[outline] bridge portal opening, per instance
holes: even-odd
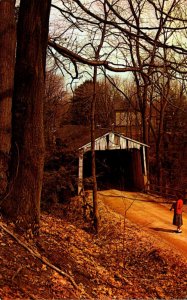
[[[116,189],[121,190],[126,190],[139,191],[144,189],[144,174],[142,149],[131,148],[131,149],[110,150],[100,151],[95,151],[96,161],[96,174],[97,178],[98,190]],[[92,187],[91,182],[91,151],[87,151],[89,152],[84,153],[83,177],[84,187],[85,189],[89,189]]]

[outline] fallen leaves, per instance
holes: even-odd
[[[102,218],[102,228],[100,234],[96,236],[82,229],[85,225],[82,214],[75,216],[74,201],[76,201],[76,207],[82,203],[77,198],[69,204],[69,212],[66,205],[66,219],[61,217],[63,205],[56,205],[51,213],[43,213],[41,217],[41,224],[40,237],[32,241],[32,250],[37,251],[51,263],[68,275],[72,277],[76,284],[77,289],[68,278],[52,269],[19,245],[6,233],[0,230],[0,259],[2,274],[0,278],[0,294],[3,299],[44,299],[48,300],[55,299],[103,299],[151,299],[171,299],[171,297],[178,299],[185,299],[187,287],[186,263],[167,247],[160,249],[156,239],[142,229],[126,220],[125,231],[122,217],[112,212],[100,201],[99,205]]]

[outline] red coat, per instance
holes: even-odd
[[[176,210],[176,212],[175,210],[176,214],[182,214],[183,202],[183,200],[182,199],[178,199],[176,203],[176,208],[175,206]]]

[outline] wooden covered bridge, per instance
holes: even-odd
[[[98,187],[98,189],[106,189],[113,188],[123,190],[145,190],[146,185],[148,180],[147,176],[146,155],[146,149],[147,145],[135,140],[129,138],[119,133],[115,132],[108,132],[103,135],[95,139],[96,172]],[[78,195],[85,187],[84,179],[91,177],[91,141],[78,149],[79,153],[78,183]]]

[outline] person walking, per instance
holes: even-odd
[[[177,202],[173,203],[170,209],[170,212],[173,208],[174,210],[173,221],[173,225],[177,226],[177,233],[182,233],[181,227],[183,224],[182,214],[183,208],[183,200],[180,196],[176,201]]]

